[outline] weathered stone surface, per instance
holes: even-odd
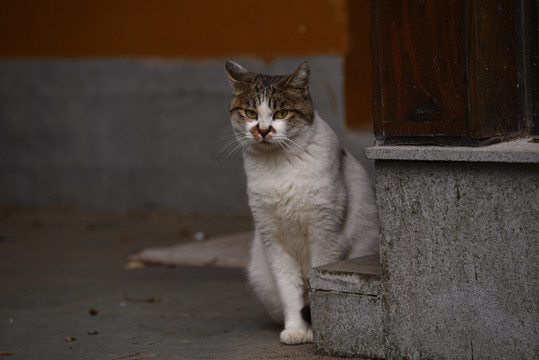
[[[326,291],[330,291],[345,292],[368,295],[380,295],[380,286],[379,277],[381,273],[379,254],[375,255],[351,259],[333,263],[322,266],[309,270],[308,276],[309,286],[312,289],[320,289]]]
[[[492,359],[505,358],[533,359],[539,354],[538,341],[539,251],[537,245],[539,237],[539,164],[437,162],[396,161],[376,161],[377,197],[380,223],[383,303],[383,323],[387,344],[387,359]]]
[[[374,296],[346,293],[312,290],[310,296],[314,337],[314,352],[321,355],[370,358],[384,358],[384,340],[381,323],[381,301],[378,296]]]
[[[384,358],[384,338],[382,330],[382,322],[380,288],[380,260],[378,254],[334,263],[311,269],[308,273],[308,278],[310,289],[311,313],[314,335],[314,348],[316,353],[324,355],[355,357]]]
[[[366,157],[370,159],[385,160],[405,160],[428,161],[453,161],[476,162],[496,162],[519,163],[539,163],[539,144],[528,138],[523,138],[512,141],[481,147],[453,147],[431,146],[378,146],[365,149]]]

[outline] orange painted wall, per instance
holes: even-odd
[[[343,54],[346,50],[346,0],[327,0],[305,1],[281,0],[263,1],[241,0],[229,1],[211,0],[207,1],[155,0],[29,0],[25,1],[0,1],[0,56],[79,57],[157,56],[164,57],[215,57],[239,55],[255,55],[269,60],[284,55],[327,54]]]
[[[26,0],[22,1],[0,1],[0,58],[92,58],[115,57],[163,57],[204,58],[253,56],[268,61],[285,56],[333,55],[345,56],[345,93],[347,97],[347,123],[350,128],[362,128],[370,125],[370,105],[365,119],[365,97],[370,101],[370,76],[365,76],[370,70],[364,58],[368,52],[368,23],[368,0],[281,0],[263,1],[241,0],[230,1],[212,0],[187,1],[183,0]],[[358,103],[364,108],[358,111]]]

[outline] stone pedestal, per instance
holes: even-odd
[[[391,359],[532,359],[538,355],[538,321],[537,300],[539,296],[538,266],[539,214],[539,144],[524,139],[516,141],[478,148],[417,146],[383,146],[366,149],[367,157],[376,160],[376,187],[380,229],[383,306],[383,330],[386,342],[386,358]]]
[[[310,297],[315,349],[316,354],[337,356],[379,358],[384,358],[384,339],[382,331],[382,312],[380,292],[380,263],[378,255],[343,261],[312,269],[308,274],[310,289]]]
[[[309,273],[315,348],[318,353],[345,356],[382,357],[389,359],[534,359],[539,353],[538,339],[539,259],[539,145],[529,138],[480,148],[420,146],[377,146],[366,150],[367,157],[376,160],[376,185],[380,235],[380,272],[365,273],[365,258],[315,268]],[[370,257],[369,262],[374,266],[378,260]]]

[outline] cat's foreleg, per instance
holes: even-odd
[[[280,335],[280,341],[285,344],[298,344],[312,342],[313,338],[312,330],[310,326],[301,316],[301,310],[304,305],[304,283],[299,262],[287,253],[281,245],[276,241],[266,245],[266,254],[276,282],[279,295],[282,301],[285,324],[284,329]]]
[[[258,231],[256,231],[251,250],[251,259],[247,271],[249,282],[251,286],[271,317],[279,324],[284,324],[284,317],[282,304],[273,273],[271,269]]]

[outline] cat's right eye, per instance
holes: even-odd
[[[257,117],[257,113],[254,111],[247,109],[245,109],[244,112],[246,116],[250,119],[256,119]]]

